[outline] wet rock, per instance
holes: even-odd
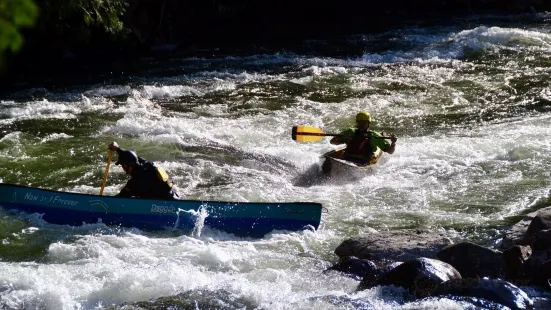
[[[383,270],[384,271],[383,273],[387,272],[397,267],[402,264],[404,263],[402,262],[394,262],[392,263],[391,263],[385,266]]]
[[[490,277],[495,278],[502,276],[505,270],[505,266],[502,253],[468,242],[464,242],[452,245],[451,245],[441,250],[436,256],[436,258],[453,266],[460,272],[463,277],[468,278]]]
[[[534,251],[542,251],[551,250],[551,229],[546,229],[539,231],[532,235],[530,244]]]
[[[352,256],[342,258],[334,265],[325,271],[335,270],[333,271],[339,271],[355,279],[360,280],[366,277],[371,278],[375,278],[384,271],[379,271],[379,267],[373,262],[369,260],[365,259],[360,259],[356,257]]]
[[[438,260],[426,258],[417,258],[403,263],[380,276],[374,285],[391,285],[400,286],[408,289],[418,297],[425,297],[431,295],[441,283],[453,279],[461,279],[460,273],[452,266],[444,262]],[[361,290],[372,287],[366,281],[362,280],[357,290]]]
[[[508,307],[511,309],[533,309],[533,302],[526,293],[516,286],[506,281],[499,279],[454,279],[440,284],[432,296],[441,296],[445,295],[456,296],[467,296],[485,299],[489,301],[495,302]]]
[[[528,260],[524,263],[525,268],[525,272],[527,276],[533,279],[539,278],[542,266],[548,261],[551,260],[551,251],[534,251]]]
[[[523,240],[523,244],[530,244],[536,241],[537,235],[543,231],[551,229],[551,210],[547,209],[541,209],[537,214],[532,220],[525,233]]]
[[[360,279],[363,284],[364,287],[373,287],[377,285],[377,282],[380,276],[389,272],[404,263],[402,262],[393,262],[389,263],[388,261],[383,261],[385,262],[379,262],[377,272],[373,274],[367,275]]]
[[[532,254],[532,249],[528,246],[524,246],[516,245],[508,249],[503,252],[503,257],[505,268],[506,278],[511,280],[520,279],[524,279],[525,275],[525,264]]]
[[[351,238],[344,241],[335,249],[335,254],[340,257],[353,256],[365,259],[378,260],[405,261],[420,257],[432,257],[444,247],[453,243],[450,238],[442,233],[425,230],[396,230],[398,231],[379,232],[368,235]]]
[[[532,275],[532,280],[530,284],[546,288],[551,289],[551,260],[548,260],[542,264],[537,267],[534,271]]]
[[[509,230],[505,234],[500,244],[500,248],[506,249],[518,244],[521,245],[525,245],[530,244],[524,241],[526,233],[532,221],[540,212],[544,213],[551,212],[551,207],[547,207],[531,213],[525,215],[523,219],[516,224]],[[532,230],[536,228],[533,226]]]

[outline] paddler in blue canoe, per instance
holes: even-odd
[[[361,165],[365,165],[370,164],[378,148],[387,153],[394,154],[397,138],[393,133],[386,138],[383,133],[369,130],[370,123],[372,122],[372,116],[367,112],[363,111],[356,114],[356,128],[350,128],[345,130],[330,140],[330,144],[341,144],[345,143],[346,147],[343,159],[351,161]],[[387,139],[391,139],[389,143]]]
[[[115,141],[108,145],[109,150],[117,152],[118,158],[115,164],[121,166],[127,175],[131,175],[131,178],[117,196],[124,197],[131,197],[155,199],[177,199],[178,195],[173,187],[173,182],[163,168],[158,166],[154,163],[146,160],[138,156],[134,151],[122,149]]]

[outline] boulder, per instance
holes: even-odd
[[[535,242],[537,238],[538,234],[540,234],[545,231],[551,230],[551,211],[548,208],[540,210],[537,214],[532,220],[529,225],[524,235],[523,244],[530,244]],[[534,250],[540,250],[535,248],[534,248]]]
[[[342,257],[336,264],[324,271],[325,272],[332,270],[341,272],[348,276],[355,279],[360,280],[366,277],[376,278],[380,274],[384,271],[379,271],[379,267],[372,261],[365,259],[360,259],[351,255],[346,257]]]
[[[530,244],[534,251],[546,251],[551,250],[551,229],[544,229],[535,233],[529,237],[531,240]]]
[[[500,244],[500,248],[506,249],[518,244],[523,245],[529,244],[524,241],[525,235],[533,219],[541,212],[546,213],[551,211],[551,207],[547,207],[531,213],[525,215],[521,221],[520,221],[505,233],[503,238]],[[534,230],[535,226],[531,229]]]
[[[355,237],[343,241],[335,250],[335,254],[340,257],[353,256],[363,259],[378,260],[405,261],[420,257],[432,257],[443,248],[454,242],[443,233],[425,230],[410,229],[393,231],[379,232],[368,235]]]
[[[505,268],[506,278],[510,280],[520,280],[524,279],[526,274],[525,269],[525,264],[532,254],[532,249],[528,246],[516,245],[504,251],[503,252],[503,257]]]
[[[452,279],[461,279],[460,273],[452,266],[444,262],[435,259],[423,258],[416,258],[401,264],[395,268],[387,272],[380,276],[374,285],[391,285],[400,286],[408,289],[417,297],[423,297],[430,296],[440,284]],[[364,278],[358,287],[359,291],[370,287],[368,282],[367,284]]]
[[[546,267],[542,267],[547,261],[551,260],[551,251],[534,251],[528,259],[524,264],[525,270],[526,275],[531,278],[535,279],[539,278],[541,270]],[[542,284],[537,284],[540,285]]]
[[[448,246],[440,251],[435,258],[450,264],[458,270],[464,278],[480,278],[484,277],[497,278],[502,276],[505,272],[505,265],[501,252],[496,251],[468,242],[463,242]]]
[[[526,293],[516,286],[506,281],[499,279],[467,279],[454,279],[440,284],[432,296],[467,296],[484,299],[490,301],[503,305],[511,309],[533,309],[533,301]]]
[[[551,260],[548,260],[542,264],[537,267],[534,271],[532,275],[532,280],[530,284],[542,287],[549,289],[551,288]]]

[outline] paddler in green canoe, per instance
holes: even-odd
[[[372,121],[371,115],[367,112],[361,111],[356,116],[356,128],[350,128],[345,130],[330,140],[330,144],[346,144],[345,154],[342,158],[360,165],[365,165],[372,164],[374,159],[374,155],[378,148],[387,153],[393,154],[395,150],[397,138],[393,133],[387,137],[380,132],[369,130],[369,126]],[[387,142],[389,138],[391,142]]]
[[[134,151],[122,149],[116,142],[112,142],[108,147],[110,151],[114,151],[118,153],[118,158],[115,164],[121,166],[127,175],[131,175],[131,178],[117,196],[124,197],[131,197],[155,199],[177,199],[178,195],[173,187],[173,183],[164,169],[158,166],[154,163],[146,160],[138,156]]]

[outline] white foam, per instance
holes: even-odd
[[[54,140],[71,138],[73,136],[63,133],[52,133],[54,134],[50,134],[43,138],[42,138],[40,142],[43,143]]]
[[[535,31],[512,28],[490,27],[482,26],[469,30],[463,30],[451,37],[452,40],[454,40],[465,43],[468,48],[477,49],[498,46],[515,46],[519,45],[528,46],[534,46],[548,48],[551,46],[551,35],[540,31]]]
[[[114,86],[105,87],[101,87],[89,90],[85,92],[85,95],[92,96],[118,96],[125,95],[129,94],[131,90],[130,86],[124,85],[120,86],[116,86],[112,85]]]

